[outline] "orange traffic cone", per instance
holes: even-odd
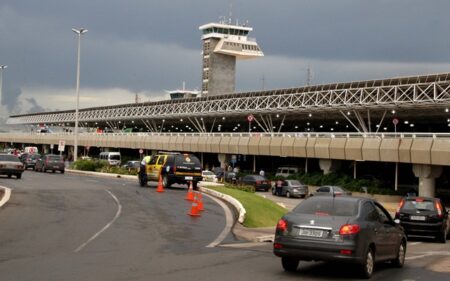
[[[160,173],[158,184],[157,186],[157,190],[155,191],[162,193],[160,192],[164,192],[163,184],[162,181],[162,177]]]
[[[200,211],[204,211],[204,209],[202,199],[202,194],[200,193],[196,193],[196,201],[198,205],[198,210]]]
[[[198,205],[196,201],[192,201],[191,209],[189,213],[188,214],[188,215],[193,216],[200,216],[199,210],[198,209]]]
[[[186,200],[190,201],[194,201],[194,194],[192,186],[192,181],[191,181],[189,186],[187,195],[185,199]]]

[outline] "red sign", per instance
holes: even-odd
[[[251,114],[250,113],[247,117],[248,122],[252,122],[254,120],[254,116]]]
[[[396,125],[400,122],[399,121],[397,118],[394,118],[392,121],[393,124]]]
[[[139,154],[143,154],[144,150],[143,152],[143,149],[140,149],[139,152]]]

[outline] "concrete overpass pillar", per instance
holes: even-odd
[[[320,159],[319,162],[320,169],[323,170],[323,174],[326,175],[332,172],[333,172],[337,171],[340,167],[341,165],[341,161],[337,160],[325,159]]]
[[[220,163],[220,167],[225,169],[227,167],[225,167],[227,163],[227,155],[225,154],[219,153],[218,156],[218,160]]]
[[[436,166],[420,164],[413,164],[413,171],[415,176],[419,178],[419,196],[434,197],[435,195],[435,179],[441,175],[442,171],[442,166]]]

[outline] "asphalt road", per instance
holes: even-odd
[[[158,194],[154,188],[139,188],[136,182],[119,179],[109,179],[67,174],[37,173],[27,170],[21,180],[0,177],[0,185],[13,188],[11,200],[0,210],[0,281],[101,280],[180,280],[188,281],[207,280],[304,280],[351,280],[355,278],[353,266],[343,266],[325,263],[302,262],[297,273],[287,273],[282,270],[279,259],[273,255],[270,243],[239,243],[229,234],[219,247],[206,247],[219,237],[226,225],[224,209],[212,199],[204,197],[205,211],[200,218],[193,218],[187,215],[191,205],[184,200],[186,189],[170,189]],[[402,269],[395,269],[385,265],[379,265],[372,280],[447,280],[450,273],[450,242],[445,245],[427,241],[416,241],[409,244],[406,267]]]

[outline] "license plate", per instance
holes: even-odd
[[[426,217],[425,219],[425,216],[411,216],[410,219],[412,220],[421,221],[425,221]]]
[[[300,236],[317,237],[321,237],[323,236],[323,232],[322,230],[308,229],[301,229],[299,230],[299,234]]]
[[[185,180],[193,180],[193,177],[191,176],[185,176]]]
[[[52,167],[58,169],[60,167],[58,166],[54,166]]]

